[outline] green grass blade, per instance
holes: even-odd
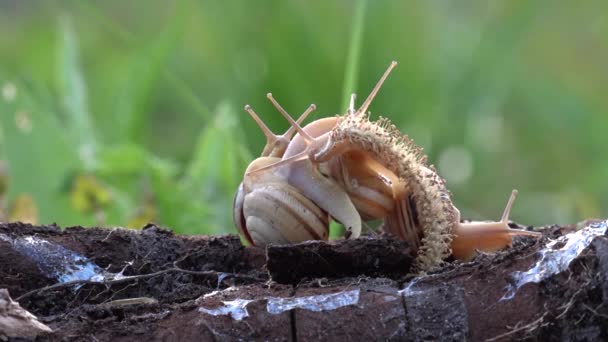
[[[206,121],[211,120],[211,111],[200,99],[186,82],[175,73],[163,67],[162,72],[162,76],[170,85],[176,89],[176,93],[181,96],[184,101],[190,105],[192,109]],[[128,44],[134,44],[136,38],[132,33],[121,27],[115,22],[109,19],[105,14],[101,12],[97,6],[89,1],[77,1],[73,4],[80,7],[84,13],[88,15],[93,19],[109,29],[118,40]],[[184,0],[186,4],[187,5],[188,1]]]
[[[349,104],[351,95],[355,89],[359,73],[359,69],[362,47],[362,42],[365,20],[365,12],[367,4],[367,0],[358,0],[355,5],[348,51],[346,62],[345,72],[342,95],[342,105],[339,109],[345,111]],[[330,239],[337,238],[344,234],[344,228],[338,223],[332,222],[330,229]]]
[[[355,4],[353,19],[353,23],[346,62],[342,96],[342,105],[340,110],[346,110],[350,100],[350,95],[354,92],[358,79],[359,69],[362,47],[362,42],[365,20],[365,13],[367,5],[367,0],[357,0]]]
[[[146,124],[146,120],[150,98],[152,91],[164,68],[178,43],[183,32],[186,14],[186,7],[183,0],[176,5],[177,14],[171,15],[171,20],[163,30],[159,36],[154,38],[153,43],[134,55],[130,74],[126,77],[126,82],[120,92],[117,112],[120,126],[123,130],[125,138],[132,142],[139,142],[142,137],[143,128]]]
[[[87,101],[87,89],[85,79],[80,66],[77,38],[76,34],[69,17],[64,16],[59,19],[59,30],[60,40],[58,46],[58,55],[57,76],[59,93],[62,101],[66,116],[66,120],[65,125],[79,151],[79,155],[86,169],[91,169],[95,162],[96,140]]]
[[[183,100],[187,102],[192,108],[196,112],[206,121],[210,120],[211,116],[209,108],[205,105],[186,82],[173,72],[164,68],[162,70],[162,77],[172,86],[177,90],[177,94],[181,96]],[[113,21],[109,19],[106,15],[99,10],[97,6],[91,3],[91,1],[77,1],[75,5],[80,6],[84,12],[91,16],[93,20],[95,20],[101,23],[109,29],[119,40],[128,44],[134,44],[136,38],[132,33],[121,27]]]

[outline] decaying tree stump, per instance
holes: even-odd
[[[494,254],[480,255],[471,263],[447,262],[444,267],[426,275],[412,275],[409,268],[413,258],[407,244],[384,236],[368,236],[350,241],[308,242],[291,246],[271,246],[264,250],[243,246],[237,236],[179,236],[151,224],[140,231],[76,227],[63,230],[55,226],[34,226],[16,223],[0,224],[0,290],[11,297],[13,308],[20,306],[22,315],[53,331],[30,331],[22,338],[55,341],[95,339],[99,341],[164,340],[171,341],[236,340],[308,341],[387,340],[604,340],[608,339],[608,238],[602,229],[607,223],[598,221],[592,230],[580,230],[592,222],[575,227],[546,227],[542,241],[518,237],[512,249]],[[13,337],[2,324],[4,311],[0,307],[0,340]],[[565,262],[573,243],[586,244]]]

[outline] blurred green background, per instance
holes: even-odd
[[[4,1],[0,1],[0,190],[2,219],[17,219],[64,225],[94,225],[139,227],[151,220],[183,233],[213,234],[235,232],[231,216],[233,195],[248,162],[261,153],[264,137],[242,107],[249,102],[275,132],[282,132],[288,126],[264,97],[268,91],[294,116],[314,102],[318,108],[312,119],[344,112],[349,92],[358,92],[360,101],[367,95],[391,60],[400,62],[369,110],[388,117],[422,146],[445,179],[464,218],[499,219],[512,187],[521,191],[511,218],[525,224],[573,223],[587,217],[608,216],[608,98],[605,94],[608,82],[608,2],[492,1],[175,1]]]

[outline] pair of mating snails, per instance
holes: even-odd
[[[397,63],[392,62],[361,107],[355,110],[355,93],[351,97],[347,114],[319,119],[301,128],[301,124],[316,107],[311,104],[296,122],[269,93],[267,97],[291,126],[284,134],[275,136],[248,104],[245,109],[254,119],[268,140],[262,154],[249,165],[234,199],[234,221],[239,231],[250,244],[258,246],[328,239],[330,217],[346,227],[346,239],[360,236],[363,221],[383,219],[382,229],[408,242],[417,251],[416,266],[422,271],[432,269],[452,254],[457,259],[468,260],[479,250],[489,252],[509,246],[514,235],[541,236],[536,232],[512,229],[508,225],[508,217],[517,192],[513,190],[501,220],[497,222],[471,222],[461,223],[459,210],[453,205],[444,181],[432,166],[427,165],[427,158],[414,143],[386,118],[371,122],[367,110],[383,83]]]

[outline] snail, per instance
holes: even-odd
[[[271,243],[292,243],[312,239],[327,239],[330,217],[346,227],[346,239],[360,236],[362,220],[383,219],[382,230],[408,242],[416,252],[416,267],[422,271],[432,269],[451,255],[460,260],[470,260],[478,250],[490,252],[510,246],[514,235],[539,237],[541,233],[509,228],[508,223],[510,213],[517,191],[513,189],[500,222],[461,222],[459,210],[453,204],[445,183],[432,165],[427,165],[427,158],[419,147],[386,118],[371,121],[367,110],[384,82],[397,63],[393,61],[361,106],[355,110],[355,94],[353,94],[346,114],[319,119],[301,127],[301,123],[316,107],[312,104],[296,121],[281,107],[271,94],[266,95],[274,106],[290,124],[288,131],[282,135],[273,134],[248,104],[245,108],[268,138],[261,156],[248,166],[234,200],[234,220],[240,232],[252,245],[261,246]]]

